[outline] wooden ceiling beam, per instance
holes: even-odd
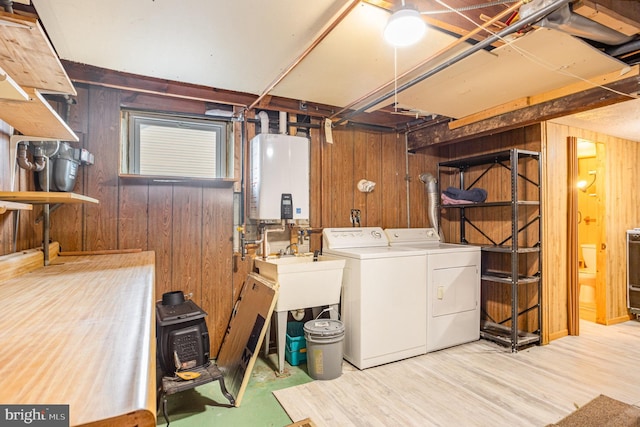
[[[178,100],[195,101],[232,105],[244,109],[257,99],[257,95],[162,79],[105,69],[93,66],[62,60],[63,65],[73,83],[100,86],[124,91],[128,93],[135,93],[174,98]],[[269,96],[261,103],[260,108],[277,111],[283,111],[315,117],[327,117],[338,111],[338,107],[274,96]],[[362,113],[353,117],[351,121],[357,123],[395,128],[404,124],[410,120],[406,117],[384,112],[374,112],[370,113]],[[134,102],[130,98],[128,102]]]
[[[460,127],[492,117],[522,108],[542,103],[547,101],[587,90],[599,86],[603,86],[621,80],[640,75],[640,66],[635,65],[622,71],[617,71],[579,82],[540,94],[516,99],[480,112],[463,117],[449,122],[449,128],[454,129]]]
[[[622,1],[618,0],[580,0],[573,4],[573,11],[576,13],[628,36],[632,36],[640,32],[640,3],[636,1],[632,1],[626,0]]]
[[[415,130],[408,135],[408,149],[413,152],[437,145],[442,145],[460,142],[514,129],[538,123],[560,117],[610,105],[629,100],[628,93],[637,93],[640,88],[640,76],[638,75],[606,85],[611,91],[600,87],[569,95],[486,119],[453,129],[449,129],[449,124],[445,122]]]

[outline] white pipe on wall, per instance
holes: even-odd
[[[405,132],[405,175],[406,187],[407,221],[407,228],[411,227],[410,220],[410,191],[409,168],[409,162],[408,139],[408,134],[409,133]]]
[[[261,126],[261,133],[265,134],[269,133],[269,119],[268,115],[265,111],[261,111],[257,114],[260,120]]]
[[[279,111],[279,133],[282,134],[287,134],[287,113],[283,111]]]

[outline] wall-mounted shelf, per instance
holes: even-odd
[[[4,214],[6,212],[10,210],[32,210],[32,205],[30,204],[6,201],[0,201],[0,214]]]
[[[43,242],[49,242],[49,208],[50,204],[68,204],[91,203],[96,204],[100,202],[97,199],[69,192],[53,192],[27,191],[19,192],[5,191],[0,193],[0,203],[7,202],[39,204],[44,206],[43,217]],[[49,245],[43,245],[44,259],[45,266],[49,264]]]
[[[42,93],[54,93],[76,95],[75,89],[47,37],[37,19],[0,11],[0,65],[20,86],[39,89]]]
[[[29,100],[29,95],[23,90],[21,86],[16,83],[11,77],[0,68],[0,99],[7,100],[25,101]]]
[[[73,131],[59,116],[37,89],[29,88],[24,88],[29,97],[29,101],[23,101],[7,99],[0,99],[0,118],[22,133],[26,135],[60,139],[60,140],[77,142],[79,140],[77,136]]]
[[[5,191],[0,193],[0,201],[6,201],[36,204],[80,203],[100,203],[97,199],[75,193],[67,192],[52,192],[30,191],[10,192]]]
[[[42,94],[49,93],[76,95],[76,92],[59,59],[37,19],[0,11],[0,76],[4,77],[0,82],[0,118],[25,135],[39,136],[69,141],[79,141],[78,137],[51,107]]]

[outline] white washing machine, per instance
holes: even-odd
[[[480,293],[481,271],[481,251],[479,246],[443,243],[434,228],[401,228],[384,230],[392,247],[410,247],[427,251],[426,277],[427,305],[426,323],[427,327],[427,352],[433,351],[477,340],[480,338]]]
[[[341,317],[345,327],[344,358],[358,368],[363,369],[426,353],[426,325],[423,320],[426,316],[426,251],[404,247],[390,247],[383,229],[379,227],[358,228],[328,228],[323,230],[323,256],[345,259],[342,284]]]

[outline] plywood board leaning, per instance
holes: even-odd
[[[253,273],[249,273],[233,312],[217,358],[216,363],[223,373],[227,389],[235,397],[235,407],[240,405],[245,390],[260,347],[264,338],[278,295],[278,288],[277,284]]]

